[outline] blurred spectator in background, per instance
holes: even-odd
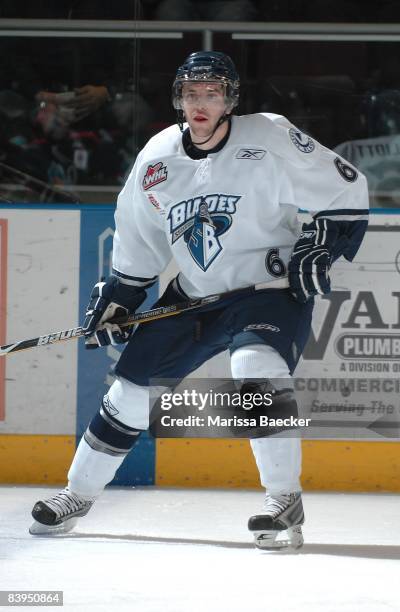
[[[371,205],[378,207],[400,208],[400,60],[398,43],[392,42],[387,42],[383,45],[377,46],[371,54],[370,60],[373,67],[372,72],[368,75],[367,90],[363,96],[360,111],[360,116],[363,126],[360,136],[344,142],[337,146],[336,151],[355,165],[366,175],[371,195]],[[395,10],[391,3],[380,3],[386,5],[385,9]]]
[[[86,85],[76,88],[72,91],[68,91],[61,93],[55,93],[47,91],[41,91],[37,93],[35,97],[42,108],[50,104],[58,114],[60,119],[67,123],[73,123],[81,120],[100,109],[105,103],[112,102],[111,87],[104,85]]]
[[[0,119],[4,119],[0,137],[1,156],[3,160],[44,181],[58,185],[81,183],[115,185],[122,183],[140,145],[137,139],[144,133],[151,118],[151,108],[139,92],[139,73],[135,65],[135,42],[120,38],[57,37],[8,37],[0,40]],[[123,0],[116,3],[99,3],[94,0],[60,0],[56,3],[45,0],[36,0],[35,5],[25,2],[4,0],[0,7],[0,16],[5,18],[66,19],[132,19],[141,17],[141,3],[136,0]]]

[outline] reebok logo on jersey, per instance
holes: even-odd
[[[315,144],[313,140],[309,136],[294,128],[289,128],[289,135],[292,142],[298,149],[304,153],[311,153],[315,148]]]
[[[167,167],[161,162],[159,162],[154,165],[149,165],[146,172],[142,183],[144,190],[146,190],[166,180],[168,176]]]
[[[262,159],[265,155],[267,151],[260,149],[247,149],[243,148],[238,151],[235,157],[238,159],[243,159],[258,160]]]
[[[280,328],[271,324],[263,323],[259,323],[255,324],[251,324],[247,326],[242,330],[244,331],[248,331],[265,330],[275,332],[280,332]]]
[[[183,236],[190,254],[198,266],[205,272],[222,250],[222,246],[218,238],[232,226],[232,216],[236,211],[236,205],[242,196],[223,194],[208,194],[179,202],[171,208],[168,217],[170,224],[171,241],[172,245]]]

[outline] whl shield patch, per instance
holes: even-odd
[[[144,190],[149,189],[162,182],[167,180],[168,176],[167,167],[161,162],[159,162],[154,165],[149,165],[143,179],[142,185]]]

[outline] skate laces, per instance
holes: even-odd
[[[294,502],[295,498],[295,493],[290,493],[288,494],[283,494],[275,496],[267,495],[264,502],[263,509],[264,513],[274,518],[286,509],[290,504]]]
[[[87,504],[92,503],[85,500],[83,500],[71,491],[67,487],[61,491],[53,497],[47,500],[45,500],[45,504],[52,510],[56,513],[57,517],[59,518],[82,509]]]

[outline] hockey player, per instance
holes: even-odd
[[[232,115],[239,99],[239,78],[231,58],[220,52],[193,52],[178,70],[173,85],[173,105],[177,111],[178,125],[169,127],[151,139],[141,152],[118,199],[113,254],[113,276],[93,288],[84,324],[88,349],[128,341],[116,367],[116,378],[80,442],[68,475],[68,487],[52,498],[35,503],[32,514],[35,520],[30,530],[32,534],[65,532],[72,528],[80,516],[86,515],[140,435],[149,425],[149,387],[151,379],[182,379],[211,357],[227,349],[230,353],[232,376],[236,379],[287,379],[292,375],[309,335],[314,296],[330,292],[329,270],[333,262],[342,255],[350,262],[356,254],[367,226],[368,200],[366,178],[337,155],[297,129],[284,117],[272,114]],[[302,546],[301,526],[304,519],[300,487],[301,455],[300,441],[297,437],[277,438],[260,437],[250,442],[267,496],[263,510],[249,519],[249,527],[260,547]],[[155,283],[173,255],[180,271],[157,303],[166,305],[192,298],[263,284],[265,289],[222,300],[203,309],[139,326],[132,335],[108,322],[119,311],[132,314],[145,299],[146,289]],[[299,230],[297,216],[298,208],[309,210],[314,220]],[[283,543],[275,539],[283,531],[287,537]]]

